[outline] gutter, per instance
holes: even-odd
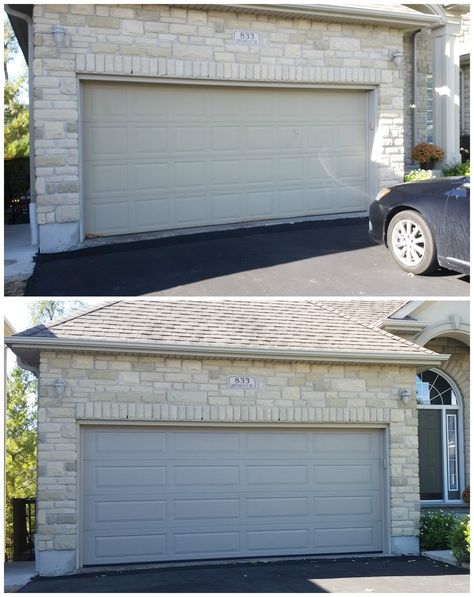
[[[133,342],[47,338],[15,337],[6,337],[5,344],[26,363],[36,368],[39,361],[39,350],[89,351],[102,352],[118,352],[161,355],[196,357],[255,359],[325,362],[344,362],[374,364],[397,364],[438,366],[449,359],[451,355],[431,353],[423,354],[390,352],[385,354],[378,352],[329,351],[325,350],[248,347],[211,346],[168,344],[157,344],[141,342]]]
[[[32,18],[25,14],[14,9],[9,5],[3,5],[6,13],[17,18],[22,19],[27,23],[28,29],[28,74],[29,96],[29,141],[30,153],[29,157],[30,171],[30,199],[29,210],[30,222],[31,244],[38,245],[38,235],[37,210],[35,186],[35,151],[34,128],[34,107],[33,84],[33,60],[34,56],[33,49],[33,22]]]
[[[349,6],[334,4],[319,4],[315,5],[307,4],[203,4],[196,5],[183,4],[180,8],[197,8],[206,10],[236,12],[244,12],[258,14],[268,14],[272,16],[280,16],[290,18],[302,18],[323,19],[341,22],[367,24],[378,24],[388,27],[417,28],[421,26],[435,26],[443,23],[440,15],[420,13],[397,13],[392,11],[354,6]]]

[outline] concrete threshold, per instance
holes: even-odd
[[[104,236],[92,237],[84,239],[74,250],[113,245],[132,242],[190,236],[200,234],[266,227],[317,221],[340,220],[351,218],[363,218],[367,217],[367,212],[352,212],[352,213],[321,215],[323,216],[305,216],[294,218],[290,218],[241,222],[230,224],[217,225],[196,227],[128,234],[124,234],[113,236]]]
[[[457,561],[453,555],[451,550],[430,550],[426,551],[422,551],[421,555],[430,559],[437,561],[455,566],[460,566],[469,569],[469,563],[464,563],[460,565]]]

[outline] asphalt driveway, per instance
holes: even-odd
[[[40,255],[25,291],[26,296],[134,296],[147,294],[197,296],[469,296],[469,278],[441,269],[429,276],[413,276],[404,272],[394,263],[385,247],[374,244],[367,235],[367,219],[357,219],[310,222],[196,234],[185,236],[124,243],[56,254]]]
[[[337,592],[342,593],[366,592],[393,593],[469,593],[469,574],[467,570],[419,557],[395,557],[389,558],[308,559],[302,560],[188,565],[141,570],[105,571],[61,577],[32,579],[20,592],[100,593],[104,592],[139,593],[144,592],[167,593],[256,593],[264,592],[315,593]]]

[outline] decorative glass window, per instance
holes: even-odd
[[[416,387],[419,427],[419,462],[420,492],[421,500],[447,501],[460,499],[459,408],[459,400],[453,386],[445,376],[436,370],[429,370],[417,376]]]
[[[433,78],[431,74],[428,73],[426,83],[426,115],[427,137],[427,142],[432,143],[433,141]]]

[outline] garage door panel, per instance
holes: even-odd
[[[240,508],[240,500],[235,498],[230,498],[216,499],[212,497],[208,497],[205,499],[179,499],[174,501],[174,516],[175,520],[185,520],[189,521],[207,519],[211,520],[226,519],[238,519],[241,513]]]
[[[277,459],[291,455],[299,455],[306,454],[308,449],[308,437],[306,434],[286,432],[287,433],[273,434],[254,432],[245,436],[245,450],[253,455],[262,455],[271,457]]]
[[[126,125],[121,126],[117,125],[96,125],[92,127],[86,125],[85,134],[85,151],[88,161],[92,162],[97,159],[104,160],[111,159],[115,159],[119,156],[123,156],[128,157],[129,133],[129,129]]]
[[[95,485],[97,489],[123,487],[162,487],[166,485],[166,467],[155,467],[149,466],[143,467],[117,466],[110,467],[104,466],[98,466],[96,472]]]
[[[117,194],[123,195],[123,188],[128,185],[128,165],[125,161],[124,163],[118,163],[113,165],[109,164],[98,164],[91,167],[91,175],[86,184],[86,190],[93,196],[98,196],[104,194],[112,194],[111,199],[117,199]],[[94,207],[100,208],[103,204],[99,204]]]
[[[85,429],[83,436],[82,508],[85,564],[178,560],[189,558],[230,557],[324,553],[349,553],[353,551],[382,551],[383,501],[381,465],[382,449],[380,432],[345,431],[207,429],[191,430],[142,428],[133,430],[118,427],[106,429]],[[345,442],[347,433],[347,442],[355,451],[346,453],[346,460],[341,463],[339,444]],[[139,537],[145,538],[141,548]]]
[[[250,152],[270,152],[274,153],[275,149],[275,129],[271,126],[259,126],[256,125],[252,126],[245,126],[242,132],[243,138],[243,149]]]
[[[367,517],[371,519],[381,520],[382,516],[382,500],[379,492],[374,492],[374,494],[366,495],[360,495],[342,496],[338,495],[322,496],[318,496],[314,498],[313,505],[315,513],[319,515],[323,515],[327,521],[334,519],[339,520],[350,518],[355,514],[361,520]]]
[[[261,497],[259,498],[250,498],[246,500],[247,515],[251,518],[274,518],[274,519],[299,516],[308,516],[310,513],[310,497],[287,497],[275,498]]]
[[[352,483],[351,484],[359,485],[373,484],[376,479],[374,479],[374,466],[370,465],[350,465],[333,464],[329,465],[318,465],[314,466],[314,473],[315,481],[323,487],[327,485]]]
[[[318,553],[334,553],[335,548],[340,553],[345,553],[370,551],[373,545],[380,542],[381,538],[373,526],[364,526],[352,528],[337,528],[315,529],[314,534],[314,542]]]
[[[95,538],[93,547],[97,555],[99,561],[107,559],[111,557],[118,562],[129,561],[134,558],[143,558],[138,561],[145,561],[155,557],[157,553],[163,556],[166,552],[167,537],[163,534],[145,534],[141,533],[136,536],[128,533],[124,535],[100,536]]]
[[[116,234],[307,215],[364,211],[367,207],[367,93],[324,90],[176,85],[158,85],[84,82],[83,87],[83,119],[86,234]],[[168,210],[158,209],[152,218],[134,218],[137,203],[154,199],[143,195],[153,190],[164,191],[173,207]],[[335,196],[344,177],[351,176],[350,185],[359,189],[340,201],[328,202],[324,196],[328,187]],[[116,213],[102,193],[106,190],[129,202],[128,212]],[[305,196],[293,204],[289,195],[278,195],[296,183]],[[157,163],[169,164],[168,174],[148,172],[140,165]],[[225,209],[216,209],[214,196],[219,189],[227,197]],[[197,207],[201,216],[191,212],[196,194],[203,198]],[[113,167],[98,172],[96,167],[104,164]],[[131,172],[129,177],[115,175],[121,170]],[[269,195],[254,195],[264,191]],[[341,163],[339,179],[337,173]]]
[[[324,433],[313,436],[313,440],[314,448],[318,455],[324,456],[325,455],[333,459],[338,457],[345,460],[352,457],[356,454],[362,454],[368,457],[373,451],[373,434],[369,433],[360,433],[354,434],[349,432],[341,433]]]
[[[186,456],[188,458],[201,460],[204,453],[210,456],[214,455],[218,446],[220,457],[227,456],[239,456],[240,452],[240,444],[241,436],[237,433],[230,432],[224,433],[216,432],[212,434],[195,433],[190,431],[179,433],[175,433],[171,435],[172,441],[170,448],[178,457]]]
[[[109,528],[113,527],[120,531],[126,526],[136,526],[137,522],[141,523],[145,522],[149,525],[157,522],[161,522],[167,520],[167,505],[166,500],[144,499],[129,500],[125,499],[118,501],[105,498],[98,499],[89,497],[84,500],[84,514],[87,520],[94,520],[94,528]]]
[[[175,482],[176,486],[203,486],[207,487],[212,486],[218,486],[235,487],[239,485],[240,479],[240,469],[238,465],[218,466],[184,466],[178,465],[175,469]]]
[[[265,485],[286,485],[287,483],[307,485],[309,477],[309,467],[295,464],[296,463],[290,463],[286,465],[270,465],[248,466],[245,471],[248,484],[256,488]]]
[[[137,203],[133,217],[137,228],[144,229],[152,222],[156,222],[159,223],[164,217],[169,218],[170,207],[169,198],[158,198],[156,195],[147,200],[144,199]]]
[[[220,531],[222,532],[179,533],[175,537],[175,555],[183,557],[211,557],[213,556],[222,557],[226,555],[231,555],[240,551],[240,534],[238,531],[232,532]]]
[[[127,229],[129,221],[129,205],[128,201],[118,201],[112,197],[110,197],[108,202],[101,205],[96,205],[92,211],[88,215],[85,222],[90,224],[91,220],[99,225],[101,230],[107,231],[111,234],[120,233],[124,233]]]
[[[201,225],[205,224],[207,217],[209,204],[205,195],[197,196],[183,197],[177,196],[172,204],[172,209],[173,213],[172,220],[174,226],[179,228],[179,222],[184,222],[190,225]]]
[[[97,459],[104,458],[108,459],[112,456],[114,461],[119,457],[127,456],[131,458],[135,464],[137,454],[139,454],[141,459],[148,457],[154,459],[157,457],[152,453],[159,454],[165,454],[168,438],[166,433],[157,430],[151,434],[147,434],[140,431],[124,430],[120,431],[120,436],[122,443],[117,444],[117,437],[116,433],[113,429],[107,430],[102,429],[90,434],[90,440],[84,445],[84,454],[87,459],[92,457]]]
[[[229,218],[239,218],[242,208],[241,203],[241,194],[233,193],[227,193],[229,194],[211,195],[211,217],[217,221],[223,223],[229,221]]]
[[[184,162],[177,164],[173,164],[173,185],[176,190],[193,189],[202,186],[206,184],[206,163],[198,160],[193,160],[191,161]],[[193,197],[186,197],[183,199],[190,199]]]
[[[252,192],[248,192],[246,196],[246,203],[247,207],[246,212],[251,217],[257,217],[262,218],[271,216],[274,210],[273,206],[274,202],[274,195],[268,191],[254,191]]]
[[[210,148],[212,152],[240,151],[241,139],[241,131],[240,127],[222,126],[210,126]]]
[[[160,156],[169,152],[170,144],[168,129],[166,126],[153,126],[149,124],[143,126],[135,125],[130,128],[129,134],[130,138],[129,143],[133,151],[135,157],[146,158],[150,159],[153,154]]]

